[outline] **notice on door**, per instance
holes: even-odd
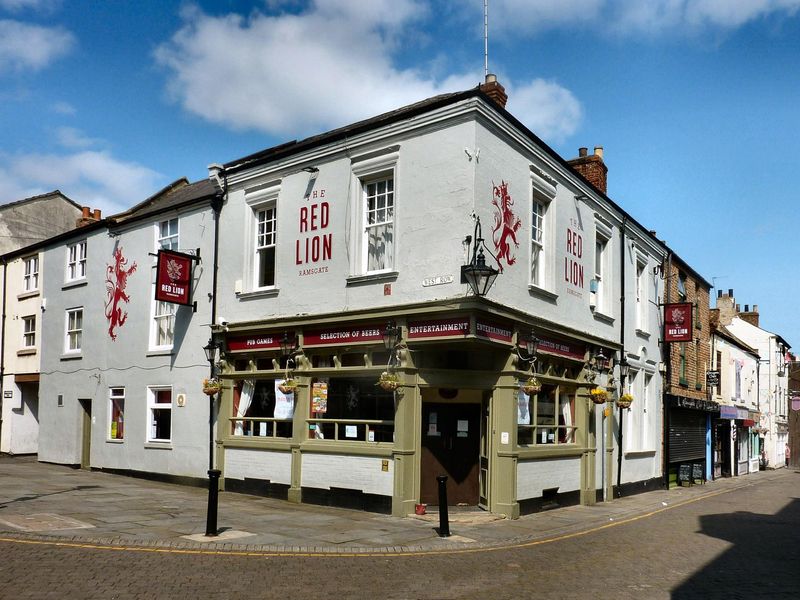
[[[437,437],[440,436],[440,433],[437,426],[438,416],[436,412],[430,412],[429,414],[427,434],[429,436]]]
[[[457,422],[457,437],[468,437],[469,424],[468,420],[460,420],[460,418]]]

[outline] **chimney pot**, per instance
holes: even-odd
[[[485,82],[479,86],[479,89],[496,103],[500,108],[505,108],[508,97],[503,86],[497,81],[496,75],[492,74],[487,74],[485,78]]]
[[[728,293],[729,297],[733,298],[734,295],[733,290],[732,288],[728,290]]]
[[[754,313],[758,313],[758,305],[753,305],[753,311]]]
[[[740,305],[738,304],[735,305],[736,309],[736,312],[739,313],[740,311]]]
[[[588,148],[586,147],[580,147],[579,150],[579,157],[586,157],[588,153]]]
[[[745,304],[744,312],[746,313],[749,312],[749,305]]]
[[[722,290],[718,290],[718,296],[716,297],[721,298],[723,293],[723,291]]]
[[[90,207],[86,206],[82,206],[82,218],[89,218],[90,216]]]
[[[495,83],[497,80],[496,74],[488,73],[485,77],[485,83]]]
[[[101,219],[101,209],[94,209],[93,218],[98,221]]]
[[[603,153],[604,151],[602,146],[595,146],[594,150],[594,154],[600,158],[601,159],[603,159]]]

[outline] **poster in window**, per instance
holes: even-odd
[[[518,425],[531,425],[531,416],[529,408],[529,396],[520,390],[517,392],[518,414]]]
[[[284,393],[279,389],[280,380],[276,380],[274,386],[275,399],[274,418],[283,419],[289,419],[293,418],[294,406],[294,392]]]
[[[191,305],[191,289],[193,256],[168,250],[159,250],[158,254],[155,293],[155,300],[171,303],[185,305]]]
[[[312,412],[317,413],[327,413],[328,391],[328,382],[319,381],[312,384]]]
[[[665,305],[664,322],[664,342],[691,342],[693,333],[692,323],[693,311],[693,305],[690,303],[674,303]]]

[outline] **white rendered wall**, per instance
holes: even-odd
[[[558,493],[580,490],[580,458],[557,458],[528,461],[519,461],[517,469],[517,501],[542,497],[544,489],[558,488]]]
[[[328,489],[332,487],[359,490],[365,493],[389,496],[393,495],[393,462],[389,460],[389,471],[382,471],[383,458],[327,454],[316,454],[304,453],[302,457],[302,467],[301,486],[306,487]]]
[[[276,452],[264,450],[230,448],[225,450],[224,477],[232,479],[241,479],[250,478],[269,481],[275,483],[290,485],[291,481],[292,452]]]

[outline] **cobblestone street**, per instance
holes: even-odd
[[[784,469],[737,488],[725,488],[685,502],[629,517],[609,518],[605,524],[593,523],[582,530],[533,540],[509,542],[503,547],[468,547],[444,551],[424,550],[371,555],[345,552],[323,555],[303,550],[279,552],[217,548],[183,548],[155,543],[151,547],[102,546],[77,539],[58,541],[0,538],[0,598],[289,598],[300,597],[320,598],[800,598],[800,537],[800,474]]]

